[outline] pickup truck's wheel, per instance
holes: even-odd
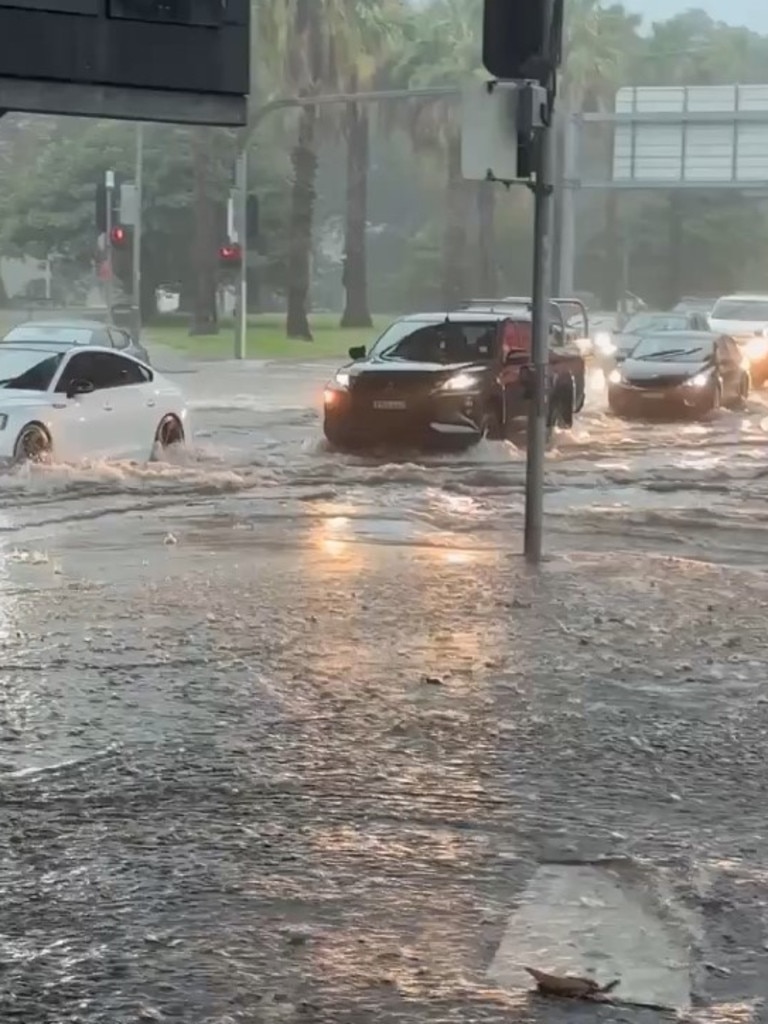
[[[562,381],[556,384],[550,397],[547,424],[547,437],[550,441],[556,427],[561,427],[565,429],[572,427],[574,411],[573,404],[574,400],[572,380],[568,377],[567,381]]]
[[[52,448],[52,441],[48,432],[42,424],[33,422],[25,425],[20,432],[15,443],[13,459],[15,463],[33,462],[37,463],[46,461],[50,456]]]

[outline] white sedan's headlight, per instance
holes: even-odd
[[[337,386],[341,388],[348,388],[350,381],[350,375],[348,372],[340,371],[335,376],[334,381]]]
[[[748,359],[753,360],[762,358],[768,355],[768,337],[764,336],[755,336],[745,344],[744,351]]]
[[[6,428],[8,420],[8,414],[0,414],[0,430],[4,430]]]
[[[459,372],[441,384],[439,390],[446,391],[466,391],[475,389],[478,385],[478,380],[476,376],[465,372]]]
[[[595,347],[600,354],[607,355],[611,355],[615,352],[617,347],[613,341],[611,334],[608,332],[597,332],[594,337],[594,343]]]
[[[710,381],[710,373],[702,372],[689,379],[685,382],[686,386],[698,388],[705,387]]]
[[[623,375],[618,369],[614,369],[608,376],[609,383],[613,384],[617,384],[623,382]]]

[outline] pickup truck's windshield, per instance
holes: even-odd
[[[447,322],[442,320],[431,323],[407,320],[396,322],[389,327],[373,346],[370,355],[378,359],[449,364],[488,360],[492,359],[495,351],[498,326],[496,321],[468,322]]]

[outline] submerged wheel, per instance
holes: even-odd
[[[185,439],[184,430],[179,418],[172,414],[170,414],[162,418],[157,428],[155,438],[155,447],[165,451],[175,445],[182,444]]]
[[[49,457],[52,449],[52,442],[47,430],[39,423],[29,423],[21,430],[14,447],[14,462],[18,463],[33,462],[43,462]]]

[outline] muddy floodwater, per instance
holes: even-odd
[[[354,1022],[656,1021],[661,1011],[635,1005],[665,999],[689,1020],[745,1024],[765,1020],[768,850],[764,791],[768,720],[768,511],[768,399],[756,394],[742,413],[722,412],[707,424],[627,425],[606,415],[601,378],[591,379],[588,408],[547,457],[547,564],[536,578],[520,562],[525,454],[506,444],[488,443],[460,456],[340,456],[325,449],[317,409],[330,366],[315,363],[188,366],[167,362],[192,401],[197,437],[171,464],[48,466],[8,473],[0,487],[0,1019],[35,1024]],[[585,1007],[534,997],[526,990],[517,955],[589,970],[604,983],[628,956],[626,1004]],[[547,898],[562,904],[555,915],[541,912]]]

